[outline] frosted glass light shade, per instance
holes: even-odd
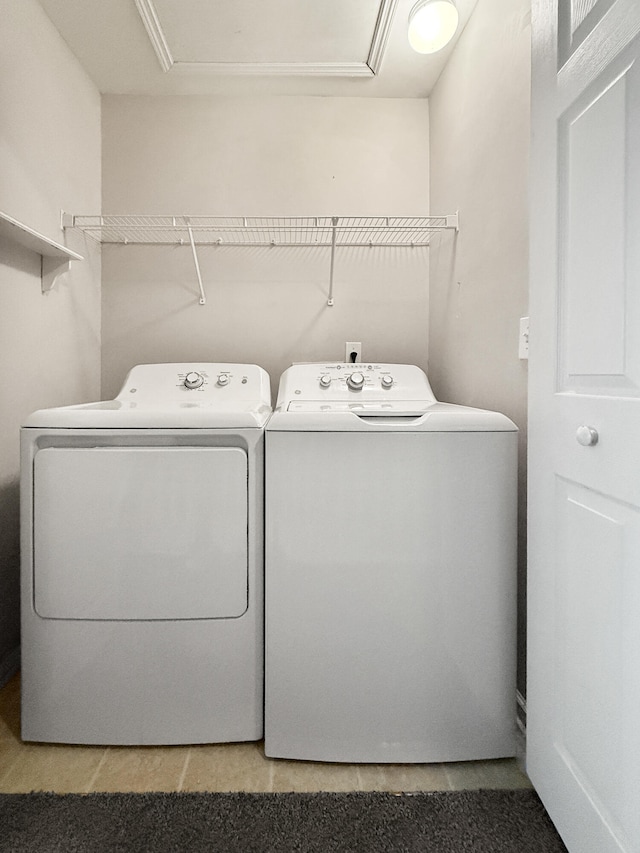
[[[424,54],[435,53],[447,45],[456,32],[459,18],[457,8],[452,0],[421,0],[412,8],[409,18],[408,36],[410,45],[416,52]]]

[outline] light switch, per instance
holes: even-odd
[[[519,359],[528,359],[529,355],[529,317],[520,318],[519,327]]]

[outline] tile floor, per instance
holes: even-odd
[[[261,744],[233,744],[180,747],[92,747],[23,743],[20,739],[20,680],[17,674],[0,691],[0,792],[28,792],[35,790],[84,793],[102,791],[348,791],[352,790],[419,791],[454,790],[481,788],[521,788],[532,786],[514,759],[443,764],[401,765],[344,765],[269,759],[265,757]]]

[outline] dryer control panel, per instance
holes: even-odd
[[[281,411],[327,411],[364,410],[373,414],[377,412],[387,415],[400,410],[413,409],[422,410],[436,401],[426,375],[421,369],[413,365],[376,363],[356,364],[327,362],[315,364],[294,364],[282,375],[276,408]]]
[[[270,405],[270,388],[269,379],[265,371],[256,365],[247,364],[210,363],[192,362],[194,363],[150,364],[138,365],[131,369],[116,400],[141,403],[152,401],[154,405],[179,404],[187,402],[203,404],[224,404],[253,403]]]

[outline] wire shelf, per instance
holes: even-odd
[[[345,247],[428,247],[434,235],[447,230],[458,231],[458,214],[439,216],[417,217],[250,217],[115,215],[72,215],[63,213],[61,227],[78,229],[103,244],[166,245],[190,245],[200,292],[200,305],[207,304],[200,268],[197,248],[205,246],[232,246],[327,247],[331,249],[328,306],[334,305],[333,292],[335,249]]]
[[[188,244],[194,241],[199,245],[311,247],[315,246],[354,247],[370,246],[409,247],[428,246],[433,235],[444,230],[457,230],[457,215],[417,217],[223,217],[201,216],[149,216],[137,215],[115,216],[65,216],[64,227],[77,228],[102,243],[139,244]]]

